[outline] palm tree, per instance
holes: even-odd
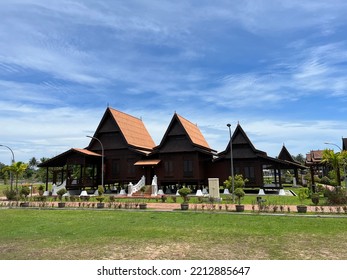
[[[10,171],[15,175],[16,187],[17,193],[18,191],[18,182],[19,178],[26,170],[28,168],[28,164],[25,164],[25,163],[18,161],[20,162],[13,163],[12,165],[4,167],[3,169]]]
[[[325,149],[323,152],[322,158],[323,158],[321,162],[324,163],[325,163],[331,166],[335,172],[336,176],[336,180],[338,185],[341,185],[341,179],[340,166],[343,165],[344,161],[344,153],[336,153],[332,150],[328,149]]]
[[[34,170],[35,170],[39,162],[38,161],[35,157],[32,157],[29,162],[29,167]]]

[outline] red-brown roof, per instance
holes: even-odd
[[[209,145],[208,144],[197,125],[194,124],[189,121],[181,116],[177,114],[176,114],[178,118],[188,135],[192,142],[197,145],[210,149]]]
[[[86,149],[74,148],[71,149],[79,152],[80,152],[80,153],[92,156],[102,156],[99,154]]]
[[[322,160],[323,152],[322,150],[312,150],[314,151],[310,151],[310,153],[306,155],[306,159],[309,161],[320,161]]]
[[[162,160],[158,159],[151,159],[147,160],[141,160],[137,161],[134,165],[138,165],[142,166],[149,165],[155,165],[160,164],[158,163]]]
[[[156,146],[152,138],[148,132],[144,124],[141,119],[132,116],[114,109],[110,108],[109,109],[112,115],[118,125],[124,136],[128,144],[136,147],[140,147],[148,149],[152,149]]]

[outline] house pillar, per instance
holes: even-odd
[[[49,177],[48,179],[49,169],[48,171],[49,167],[46,167],[46,191],[48,191],[48,183]]]

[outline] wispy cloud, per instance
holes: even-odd
[[[197,123],[209,140],[211,147],[219,150],[226,148],[225,123],[240,120],[256,142],[261,144],[287,142],[276,134],[290,140],[299,148],[308,149],[303,143],[313,143],[312,135],[326,137],[325,130],[333,135],[344,133],[335,124],[343,126],[338,120],[344,113],[347,95],[346,63],[347,59],[345,32],[346,25],[345,14],[347,4],[343,1],[303,1],[299,0],[273,1],[195,1],[112,1],[70,0],[55,1],[35,0],[4,0],[1,5],[0,16],[0,124],[5,127],[1,133],[1,141],[31,143],[34,152],[42,146],[50,154],[48,145],[56,146],[55,150],[79,143],[77,139],[84,134],[83,129],[93,131],[107,104],[136,116],[142,116],[157,144],[160,140],[172,116],[175,111]],[[324,117],[318,114],[324,106]],[[308,110],[308,115],[297,110]],[[325,100],[330,102],[328,111]],[[310,106],[314,106],[314,111],[310,111]]]

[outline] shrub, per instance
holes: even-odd
[[[20,191],[20,195],[23,196],[24,196],[25,200],[27,197],[30,193],[30,188],[27,186],[23,186]]]
[[[305,199],[308,197],[308,192],[309,192],[308,188],[304,187],[299,189],[298,188],[297,194],[301,204],[303,204]]]
[[[245,193],[243,189],[241,188],[236,188],[235,192],[234,193],[238,198],[238,203],[240,206],[241,202],[242,197],[246,196],[245,195]]]
[[[318,193],[314,193],[311,195],[311,199],[314,205],[318,205],[319,203],[319,197],[320,197]]]
[[[188,202],[187,198],[188,194],[192,193],[191,192],[191,189],[186,187],[184,187],[178,190],[179,195],[183,198],[184,202]]]
[[[63,195],[67,192],[65,188],[60,189],[57,193],[58,196],[60,200],[61,202],[62,200]]]
[[[326,176],[325,176],[321,178],[320,182],[321,184],[330,185],[331,184],[331,180]]]
[[[347,204],[347,198],[345,194],[345,190],[341,188],[337,188],[333,190],[326,189],[324,195],[326,196],[327,200],[326,200],[328,205],[336,205]]]
[[[236,174],[234,177],[234,187],[235,189],[239,188],[243,188],[248,181],[248,179],[246,178],[244,179],[242,174]],[[227,180],[225,180],[223,184],[224,184],[225,188],[228,188],[231,193],[232,189],[232,178],[230,175]]]
[[[17,192],[15,190],[11,190],[7,189],[3,192],[7,199],[8,200],[15,200],[17,195]]]

